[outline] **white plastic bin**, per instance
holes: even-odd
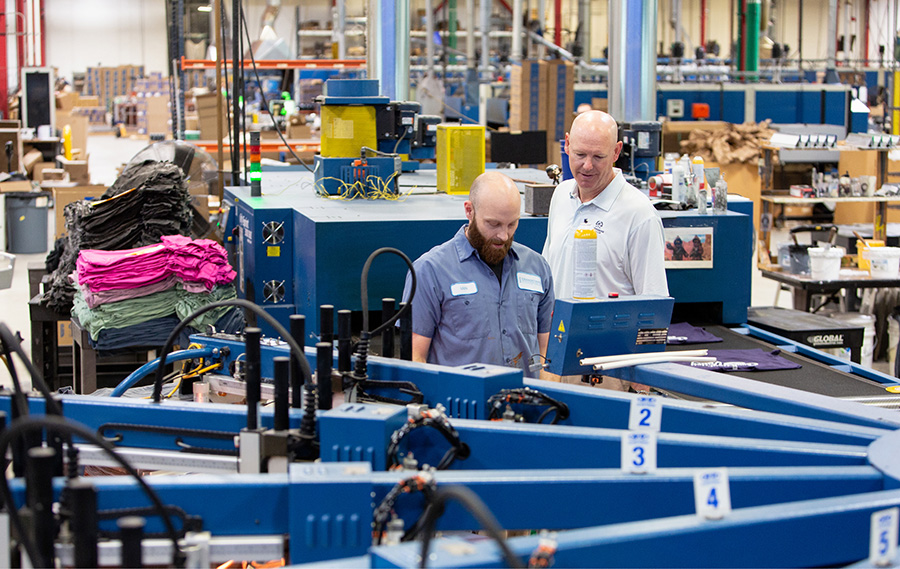
[[[870,262],[870,276],[874,278],[897,278],[900,271],[900,247],[876,247],[874,248],[868,248],[864,253]]]
[[[864,331],[860,362],[864,367],[872,368],[875,343],[875,316],[856,312],[849,312],[845,313],[835,313],[831,315],[832,318],[840,321],[848,326],[863,327]]]
[[[841,259],[845,253],[843,247],[813,247],[808,249],[810,266],[810,277],[815,280],[834,280],[838,279],[841,265]]]

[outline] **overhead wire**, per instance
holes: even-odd
[[[273,123],[275,130],[282,142],[293,157],[310,173],[314,173],[307,163],[299,157],[288,143],[281,131],[273,115]],[[271,110],[269,106],[269,102],[266,98],[261,79],[259,74],[252,48],[249,51],[251,61],[251,65],[259,87],[261,96],[267,112],[271,115]],[[252,45],[250,39],[249,32],[244,14],[243,6],[241,6],[240,15],[243,30],[248,44]]]

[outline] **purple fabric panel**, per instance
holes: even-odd
[[[722,338],[718,337],[699,327],[694,326],[688,323],[674,323],[669,326],[667,344],[674,345],[723,342]]]
[[[757,348],[744,350],[709,350],[708,355],[716,358],[715,362],[675,362],[692,367],[726,372],[731,371],[760,371],[797,369],[802,366],[779,356],[781,350],[776,350],[769,352]]]

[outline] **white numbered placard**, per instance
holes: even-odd
[[[660,432],[662,405],[659,398],[650,396],[640,396],[631,400],[630,408],[628,429],[631,431],[647,431]]]
[[[870,544],[870,552],[869,559],[875,566],[890,566],[897,555],[898,545],[898,522],[900,509],[896,507],[874,512],[871,517]]]
[[[724,467],[714,469],[707,469],[696,472],[694,476],[694,490],[696,513],[706,519],[721,519],[731,511],[730,490],[727,471]]]
[[[631,473],[655,473],[657,463],[656,456],[656,435],[652,432],[627,432],[622,434],[621,447],[621,467],[624,472]]]

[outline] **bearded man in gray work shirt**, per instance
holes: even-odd
[[[482,363],[522,368],[526,376],[537,377],[548,343],[554,295],[550,267],[541,255],[513,240],[520,216],[521,200],[518,189],[510,178],[498,172],[488,172],[475,179],[464,207],[469,224],[462,226],[453,238],[422,255],[414,264],[418,280],[416,294],[412,301],[413,360],[451,366]],[[408,274],[403,299],[408,298],[412,280]],[[531,366],[539,354],[542,360]]]

